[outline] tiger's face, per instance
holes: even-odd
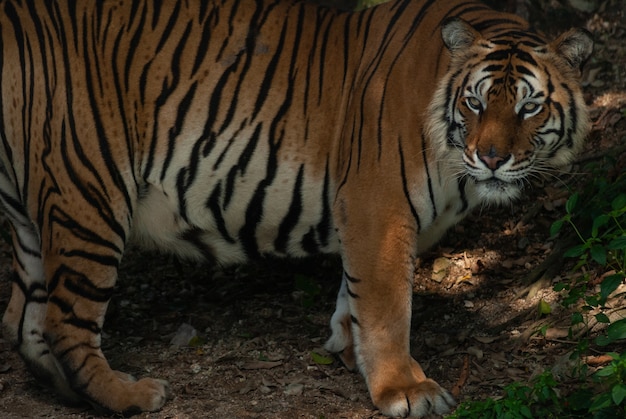
[[[473,181],[480,202],[501,204],[518,198],[523,187],[531,177],[553,172],[560,167],[568,164],[581,146],[589,125],[585,104],[577,83],[571,83],[578,78],[580,66],[591,52],[592,46],[587,35],[574,31],[565,34],[549,45],[518,40],[506,36],[487,40],[463,21],[454,21],[443,28],[444,40],[451,53],[451,62],[447,77],[439,94],[447,95],[445,100],[435,100],[434,111],[440,115],[434,124],[442,124],[440,138],[446,138],[438,152],[451,157],[456,175],[467,177]]]

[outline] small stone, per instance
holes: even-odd
[[[289,396],[300,395],[303,393],[304,385],[300,383],[292,383],[288,385],[287,384],[286,390],[285,388],[284,394]]]

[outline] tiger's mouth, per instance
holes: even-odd
[[[505,204],[515,200],[520,197],[523,187],[523,183],[517,180],[513,181],[507,181],[494,177],[482,180],[475,180],[478,194],[484,201],[499,204]]]
[[[507,188],[515,185],[511,182],[508,182],[504,180],[498,178],[494,176],[494,177],[487,179],[480,180],[476,180],[476,184],[481,184],[488,188],[493,189],[498,189]]]

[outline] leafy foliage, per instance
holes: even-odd
[[[538,376],[529,385],[516,382],[505,387],[503,398],[468,402],[461,405],[450,418],[558,418],[563,417],[596,419],[626,417],[626,353],[606,352],[613,361],[590,375],[586,364],[582,363],[582,357],[593,347],[597,352],[610,345],[626,341],[626,318],[611,320],[608,314],[607,302],[626,278],[626,172],[611,178],[606,170],[596,169],[594,178],[586,188],[571,195],[565,206],[566,214],[551,226],[551,236],[572,234],[579,241],[564,253],[565,257],[576,259],[572,278],[557,283],[553,289],[562,292],[562,306],[575,308],[571,318],[570,339],[576,339],[572,328],[582,326],[585,330],[593,310],[593,318],[599,323],[607,324],[605,333],[593,339],[585,333],[577,341],[571,357],[579,361],[576,365],[579,382],[573,384],[577,389],[564,396],[559,396],[566,391],[549,370]],[[595,272],[603,273],[597,288],[591,283]]]
[[[560,401],[559,394],[556,388],[557,383],[551,372],[545,372],[534,379],[531,387],[518,382],[514,382],[504,388],[504,397],[497,399],[487,399],[483,401],[468,402],[461,404],[454,414],[448,416],[449,419],[472,418],[497,419],[540,418],[558,418],[563,417],[564,409],[563,403]]]

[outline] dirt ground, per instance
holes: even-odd
[[[150,376],[166,379],[171,383],[173,397],[160,412],[137,415],[141,418],[382,418],[370,402],[363,378],[344,369],[336,360],[331,363],[321,347],[329,335],[329,324],[341,272],[338,261],[332,258],[292,262],[268,261],[223,271],[210,266],[193,266],[164,256],[132,250],[125,257],[116,294],[105,323],[104,350],[113,367],[139,377]],[[569,324],[569,313],[560,308],[551,283],[527,293],[534,272],[559,244],[549,240],[548,226],[561,215],[567,194],[564,184],[576,185],[584,175],[546,180],[514,207],[479,211],[449,233],[443,243],[421,258],[416,274],[411,350],[429,375],[456,393],[458,401],[500,395],[502,386],[516,380],[525,380],[549,367],[567,371],[567,358],[574,345],[558,332]],[[600,8],[590,14],[556,7],[541,16],[547,19],[559,19],[559,25],[582,24],[593,32],[596,43],[595,53],[584,74],[585,90],[595,127],[574,171],[581,173],[584,163],[598,158],[609,150],[622,150],[626,137],[626,23],[623,0],[600,1]],[[59,403],[52,392],[38,384],[6,341],[0,339],[0,417],[95,417],[99,414],[86,406],[68,407]],[[4,248],[0,255],[0,312],[4,311],[9,298],[10,249]],[[541,299],[551,304],[553,311],[549,318],[539,319],[536,306]],[[557,262],[553,280],[569,275],[568,267]],[[545,338],[533,332],[547,324],[551,333]],[[538,26],[556,29],[554,24],[539,20]]]

